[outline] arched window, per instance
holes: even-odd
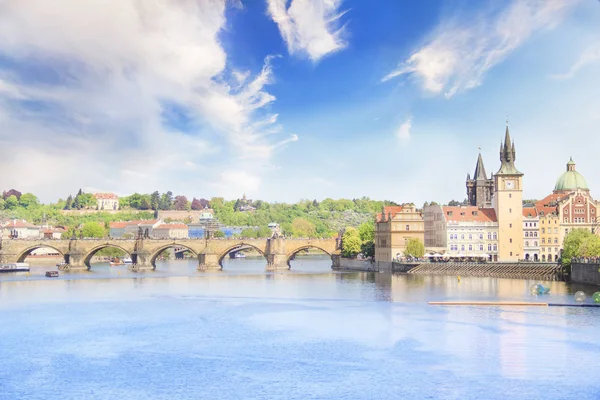
[[[542,259],[541,257],[542,261],[544,261],[546,260],[546,256],[544,255],[542,255]]]
[[[492,245],[490,244],[488,244],[488,251],[492,251]]]
[[[465,249],[465,245],[461,245],[461,250],[464,251]]]
[[[497,234],[495,231],[493,234],[493,240],[497,240]]]
[[[497,246],[495,243],[493,246],[493,250],[494,252],[497,251]]]
[[[479,246],[479,250],[482,251],[484,250],[484,246],[482,244]]]
[[[484,236],[483,234],[480,234],[479,238],[481,239],[479,240],[483,240]]]
[[[468,247],[470,252],[471,250],[472,252],[472,245],[470,245]]]
[[[469,234],[469,240],[472,240],[472,234]]]
[[[536,240],[534,243],[534,247],[537,247],[538,246],[538,242]]]
[[[525,232],[525,237],[529,237],[529,232]]]
[[[491,232],[488,232],[488,240],[491,240],[492,236]]]

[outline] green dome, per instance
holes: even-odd
[[[555,187],[554,191],[571,191],[579,189],[589,190],[587,183],[585,179],[580,173],[575,170],[575,163],[571,158],[567,165],[567,171],[560,176],[557,181]]]

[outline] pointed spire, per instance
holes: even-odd
[[[381,219],[380,223],[381,222],[385,222],[386,221],[385,216],[385,206],[382,206]]]
[[[487,176],[483,162],[482,156],[480,152],[479,154],[475,170],[474,179],[477,180],[486,180]]]
[[[513,140],[511,152],[512,154],[512,160],[515,161],[516,161],[516,157],[515,144]]]

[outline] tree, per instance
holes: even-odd
[[[2,197],[5,200],[9,197],[14,195],[17,199],[18,200],[19,200],[21,196],[21,192],[14,189],[10,189],[9,191],[4,191]]]
[[[4,208],[8,210],[12,210],[16,208],[18,205],[18,200],[16,196],[14,195],[8,196],[5,200]]]
[[[359,232],[356,228],[348,227],[345,231],[342,237],[342,254],[344,257],[351,258],[355,257],[361,250],[361,241]]]
[[[407,242],[406,248],[404,252],[405,257],[406,256],[410,256],[416,258],[422,258],[425,252],[425,248],[423,242],[416,238],[410,238]]]
[[[191,209],[194,210],[200,210],[203,208],[201,203],[199,199],[193,198],[192,202],[191,203]]]
[[[35,207],[39,205],[39,201],[37,197],[34,195],[30,193],[26,193],[20,196],[19,203],[20,205],[25,208],[31,208]]]
[[[0,198],[0,210],[2,210],[6,207],[4,207],[5,205],[5,201],[1,196]]]
[[[159,206],[161,210],[170,210],[173,202],[173,195],[171,191],[167,191],[167,192],[161,195]]]
[[[304,218],[295,218],[292,222],[291,227],[293,234],[293,236],[298,237],[315,237],[316,229],[315,225],[311,222]]]
[[[186,210],[188,203],[187,197],[183,195],[179,195],[175,197],[175,199],[172,205],[176,208],[174,209],[177,210],[181,211]]]
[[[147,199],[147,195],[144,195],[141,199],[139,207],[140,210],[149,210],[152,208],[151,203],[151,201],[148,197]]]
[[[70,210],[72,207],[73,201],[73,197],[70,195],[69,195],[66,201],[64,209],[66,210]]]
[[[372,221],[362,223],[358,228],[358,229],[360,236],[362,242],[369,242],[367,241],[374,242],[375,230],[374,222]]]
[[[568,233],[563,242],[563,251],[561,257],[563,266],[568,267],[571,265],[571,261],[573,257],[591,257],[600,256],[600,238],[599,238],[591,232],[585,229],[574,229]]]
[[[375,246],[373,241],[366,241],[361,244],[361,252],[365,257],[370,258],[374,257],[375,255]]]
[[[448,204],[448,206],[460,206],[461,204],[460,202],[453,199],[454,200],[451,200]]]
[[[213,237],[216,238],[225,238],[226,236],[224,232],[220,230],[217,230],[213,232]]]
[[[82,232],[82,236],[86,238],[103,238],[105,235],[105,229],[103,225],[97,222],[88,222],[83,225]]]
[[[160,199],[160,194],[157,190],[150,195],[150,200],[151,208],[155,211],[157,211],[159,209]]]

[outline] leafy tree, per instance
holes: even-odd
[[[220,230],[217,230],[213,232],[213,237],[216,238],[225,238],[226,236],[224,232]]]
[[[370,258],[374,257],[375,255],[375,246],[373,241],[366,241],[361,244],[361,252],[365,257]]]
[[[460,206],[461,204],[460,202],[453,199],[454,200],[451,200],[448,204],[448,206]]]
[[[25,208],[34,207],[38,206],[39,202],[38,198],[34,195],[30,193],[25,193],[24,195],[23,193],[19,199],[19,205]]]
[[[69,195],[66,201],[64,209],[66,210],[70,210],[72,207],[73,201],[73,197],[70,195]]]
[[[187,209],[188,203],[189,203],[186,196],[182,195],[177,195],[174,200],[173,205],[176,211],[177,210],[182,211]]]
[[[157,190],[150,195],[150,202],[152,210],[158,211],[157,210],[159,209],[160,199],[160,194]]]
[[[293,234],[293,236],[298,237],[314,237],[316,232],[315,224],[312,223],[304,218],[295,218],[292,222],[291,226]]]
[[[362,223],[358,228],[358,229],[360,236],[362,242],[366,242],[368,241],[372,242],[374,241],[375,233],[375,229],[374,222],[372,221]]]
[[[119,207],[121,210],[126,209],[131,207],[130,200],[130,196],[119,197]]]
[[[262,226],[258,228],[257,233],[257,237],[260,238],[266,238],[271,237],[272,233],[271,229],[265,226]]]
[[[361,241],[359,232],[356,228],[352,227],[347,227],[342,237],[342,254],[344,257],[351,258],[356,256],[361,250]]]
[[[425,248],[423,242],[416,238],[410,238],[407,242],[406,248],[404,252],[405,257],[406,256],[411,256],[417,258],[422,258],[425,252]]]
[[[192,202],[191,203],[191,209],[194,210],[200,210],[203,208],[201,203],[199,199],[193,198]]]
[[[171,191],[167,191],[167,192],[162,194],[160,200],[159,206],[161,210],[170,210],[172,206],[173,202],[173,195]]]
[[[103,225],[97,222],[88,222],[83,225],[82,232],[83,237],[88,238],[101,238],[105,236],[105,229]]]
[[[563,242],[563,250],[561,258],[563,266],[568,267],[571,265],[571,261],[573,257],[591,257],[600,256],[600,238],[599,238],[591,232],[585,229],[574,229],[568,233]]]
[[[8,197],[13,196],[14,196],[19,200],[22,194],[21,193],[21,192],[14,189],[10,189],[9,191],[4,191],[2,197],[5,201]]]
[[[1,196],[0,198],[0,210],[3,210],[5,205],[5,201]]]
[[[5,199],[4,208],[8,210],[12,210],[18,207],[18,200],[15,194],[11,195]]]
[[[152,209],[151,202],[151,201],[145,194],[141,199],[139,207],[140,210],[148,210]]]

